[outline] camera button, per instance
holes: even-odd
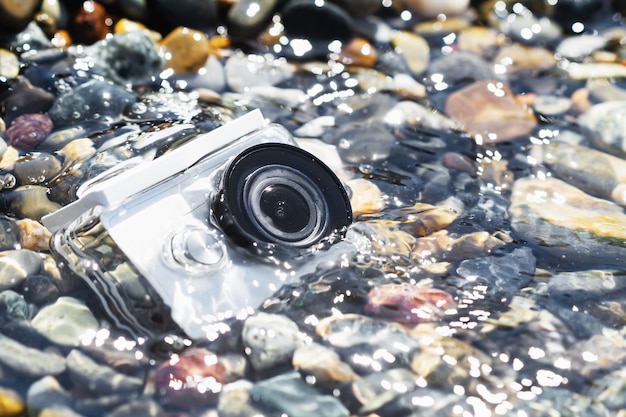
[[[200,266],[205,265],[214,265],[220,262],[224,255],[224,250],[222,242],[215,236],[207,231],[202,229],[192,229],[177,233],[172,237],[171,244],[171,248],[173,257],[176,262],[186,267]]]

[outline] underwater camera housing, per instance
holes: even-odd
[[[256,110],[207,133],[202,133],[158,157],[131,167],[105,172],[79,188],[78,200],[43,218],[43,224],[53,232],[52,251],[63,260],[63,264],[83,278],[99,298],[103,307],[119,326],[136,335],[148,336],[178,328],[192,338],[211,337],[219,323],[232,318],[243,318],[251,313],[286,282],[298,274],[298,261],[323,251],[324,247],[339,240],[353,219],[349,199],[341,182],[330,169],[314,156],[301,149],[282,126],[265,123],[260,111]],[[182,128],[175,126],[152,134],[162,139]]]

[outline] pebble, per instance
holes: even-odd
[[[559,142],[554,142],[544,146],[534,145],[531,153],[538,163],[545,163],[557,177],[587,193],[601,198],[610,199],[618,204],[626,206],[626,163],[623,159],[591,148]]]
[[[164,57],[164,66],[171,69],[178,74],[194,73],[204,66],[210,54],[209,41],[207,37],[203,32],[183,27],[178,27],[171,32],[160,42],[161,52]]]
[[[10,90],[11,94],[5,99],[1,99],[5,107],[4,120],[9,126],[18,117],[22,115],[44,113],[48,111],[54,102],[55,96],[51,93],[39,87],[33,86],[29,80],[23,76],[18,76],[15,82],[11,83]]]
[[[494,63],[498,64],[505,68],[509,74],[525,70],[532,70],[539,71],[548,69],[555,66],[557,61],[552,52],[545,48],[528,46],[517,43],[504,46],[500,48],[497,54],[493,59]]]
[[[580,62],[591,55],[595,51],[599,50],[605,47],[607,41],[601,36],[597,36],[584,34],[582,35],[568,37],[562,40],[556,48],[555,53],[570,60]]]
[[[521,178],[515,182],[512,192],[511,205],[509,209],[513,229],[525,239],[536,244],[540,243],[548,251],[560,257],[562,261],[574,263],[604,263],[608,265],[622,265],[626,256],[624,245],[626,231],[623,227],[626,218],[621,207],[611,202],[593,197],[567,183],[555,178],[538,179],[532,178]],[[602,221],[598,222],[599,217]]]
[[[32,308],[28,304],[23,296],[12,290],[5,290],[0,293],[0,310],[3,314],[5,320],[13,319],[17,321],[29,320],[32,314]]]
[[[424,72],[430,63],[430,49],[428,44],[424,38],[416,34],[405,31],[398,31],[393,36],[391,42],[395,49],[406,61],[411,71],[414,75],[418,75]]]
[[[80,8],[74,17],[71,24],[71,31],[73,39],[78,43],[89,45],[105,38],[110,31],[111,27],[107,24],[108,16],[105,7],[97,1],[87,0],[82,3]]]
[[[57,379],[52,376],[46,376],[34,382],[28,389],[26,396],[26,403],[29,414],[37,415],[44,410],[64,409],[70,409],[73,402],[69,392],[61,385]]]
[[[5,212],[20,218],[29,218],[38,221],[44,216],[53,212],[60,208],[60,204],[49,200],[49,188],[38,185],[25,185],[0,193],[0,206]]]
[[[352,207],[353,215],[357,216],[363,214],[371,214],[380,212],[385,209],[386,204],[381,190],[372,182],[362,178],[358,178],[347,182],[352,192],[350,202]]]
[[[444,15],[448,17],[462,14],[468,9],[470,2],[469,0],[402,0],[401,3],[405,5],[409,10],[424,18],[434,18],[440,15]]]
[[[626,68],[620,63],[595,63],[593,62],[579,63],[571,62],[566,68],[569,77],[575,80],[602,79],[615,78],[626,78]]]
[[[469,52],[459,51],[458,53],[442,56],[432,61],[431,65],[427,68],[426,76],[426,80],[438,90],[443,90],[450,87],[465,84],[469,81],[497,80],[498,76],[495,71],[494,64],[473,53]]]
[[[246,348],[246,353],[254,369],[259,370],[265,370],[291,361],[295,349],[301,344],[301,340],[298,326],[291,320],[285,316],[265,313],[259,313],[246,319],[242,333],[243,342]]]
[[[45,114],[23,114],[15,119],[7,130],[6,133],[10,145],[22,150],[30,150],[34,148],[45,139],[52,130],[53,124],[52,120]]]
[[[0,251],[5,251],[10,250],[19,249],[20,241],[20,236],[19,231],[14,219],[8,216],[0,215]]]
[[[229,31],[234,35],[240,37],[253,35],[258,32],[269,23],[272,14],[279,3],[277,0],[241,0],[234,3],[228,11],[227,18]]]
[[[596,132],[601,140],[600,145],[619,152],[626,152],[626,137],[624,133],[626,130],[626,122],[622,116],[624,108],[626,108],[626,101],[608,101],[606,102],[593,105],[589,110],[579,116],[578,122],[584,126]]]
[[[310,417],[311,413],[321,417],[347,417],[351,414],[341,403],[338,399],[331,395],[322,395],[301,378],[300,373],[294,372],[276,376],[256,383],[249,390],[250,397],[254,405],[274,415],[287,415],[291,417]]]
[[[0,388],[0,414],[4,417],[18,417],[24,415],[26,408],[24,400],[19,393],[11,389],[7,388]]]
[[[38,273],[42,265],[42,257],[37,253],[30,250],[21,249],[19,250],[12,250],[3,253],[0,259],[0,291],[17,287],[30,275]]]
[[[275,85],[290,79],[294,74],[295,70],[295,66],[284,60],[274,59],[268,59],[264,56],[236,54],[231,57],[226,61],[225,68],[226,81],[229,87],[236,92],[245,92],[251,87],[268,86]]]
[[[451,295],[442,290],[425,286],[403,283],[397,284],[383,284],[373,288],[368,295],[368,300],[364,308],[365,313],[407,325],[413,325],[429,321],[437,321],[444,315],[447,310],[457,308]]]
[[[80,387],[81,390],[85,390],[98,395],[109,395],[118,392],[133,393],[137,393],[143,389],[143,380],[137,377],[128,376],[116,371],[112,368],[99,364],[78,349],[72,349],[66,358],[66,364],[69,377],[76,387]]]
[[[202,407],[216,402],[223,385],[227,382],[226,367],[219,357],[214,353],[203,348],[190,348],[180,354],[176,354],[157,368],[154,375],[154,383],[159,395],[172,405],[188,408]]]
[[[64,296],[58,298],[54,303],[42,308],[36,316],[32,319],[32,324],[35,329],[55,343],[65,346],[78,346],[82,344],[85,339],[96,333],[100,326],[93,314],[83,302],[75,298],[68,296]]]
[[[8,78],[15,78],[19,75],[20,65],[19,61],[16,55],[10,51],[4,49],[0,49],[0,76]]]
[[[8,30],[19,30],[28,24],[34,17],[41,1],[33,0],[25,0],[20,2],[6,1],[0,2],[0,24],[2,25],[3,31]]]
[[[350,41],[341,51],[338,57],[339,61],[346,65],[352,65],[370,68],[374,67],[378,59],[375,47],[365,39],[357,37]]]
[[[478,81],[451,94],[446,101],[446,113],[461,125],[474,139],[478,144],[508,141],[530,135],[537,125],[537,119],[528,108],[517,101],[511,91],[502,83],[495,81]]]
[[[390,155],[392,146],[395,142],[395,138],[388,129],[372,120],[368,122],[347,124],[340,126],[334,134],[338,152],[344,162],[357,164],[384,160]]]
[[[333,350],[323,345],[316,343],[299,346],[293,353],[292,364],[300,373],[314,377],[315,384],[324,384],[334,382],[348,382],[353,381],[359,378],[357,374],[345,363],[341,359],[339,355]]]
[[[48,113],[55,126],[68,126],[83,122],[92,122],[111,123],[119,120],[124,109],[135,102],[135,97],[124,88],[102,81],[92,80],[58,96]]]
[[[53,375],[58,375],[64,372],[66,369],[65,359],[57,354],[50,353],[29,347],[6,336],[0,334],[0,345],[3,353],[0,357],[0,364],[3,368],[8,369],[17,374],[30,378],[35,378]]]
[[[159,53],[157,45],[149,33],[142,31],[132,31],[124,33],[116,34],[87,47],[70,48],[68,52],[74,57],[78,65],[86,65],[92,67],[91,71],[96,74],[101,74],[116,83],[125,86],[129,83],[137,83],[148,79],[161,71],[163,67],[163,59]],[[125,94],[120,90],[111,92],[113,98],[121,97],[125,99]],[[115,107],[117,101],[111,101],[110,106]],[[80,94],[86,94],[83,90]]]

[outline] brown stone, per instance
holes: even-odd
[[[445,108],[447,114],[461,125],[478,143],[501,142],[519,138],[529,135],[537,124],[536,118],[527,106],[519,102],[509,89],[500,82],[496,81],[478,81],[455,92],[448,97]]]
[[[177,73],[194,73],[204,66],[210,54],[210,47],[208,38],[204,33],[196,30],[185,27],[178,27],[168,34],[160,44],[165,60],[165,67],[171,69]]]
[[[72,37],[76,43],[87,44],[92,44],[100,40],[105,38],[110,31],[110,25],[112,21],[108,15],[105,8],[100,3],[93,1],[84,1],[72,22]]]
[[[355,38],[344,47],[339,56],[339,61],[347,65],[352,65],[371,68],[375,65],[378,59],[377,53],[374,46],[366,40],[361,38]]]

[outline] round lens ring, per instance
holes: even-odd
[[[274,164],[259,168],[250,174],[244,186],[244,204],[248,212],[252,214],[251,220],[266,237],[267,241],[286,242],[297,242],[301,245],[307,245],[309,241],[319,240],[324,232],[325,214],[328,210],[324,197],[317,186],[300,172],[290,167]]]
[[[333,233],[342,230],[352,222],[352,214],[348,196],[341,182],[329,168],[314,156],[295,146],[278,143],[265,143],[250,147],[237,156],[226,170],[222,178],[221,190],[213,205],[215,217],[223,230],[236,242],[243,246],[259,243],[270,243],[288,247],[303,248],[312,246]]]

